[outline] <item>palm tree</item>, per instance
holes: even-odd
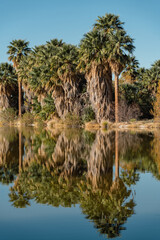
[[[61,115],[59,114],[60,116],[64,118],[68,113],[72,114],[79,115],[82,108],[80,102],[79,98],[80,94],[80,88],[79,86],[82,82],[82,76],[77,68],[77,67],[79,52],[77,47],[73,45],[69,44],[63,44],[63,47],[60,48],[59,51],[56,56],[57,67],[57,71],[56,72],[61,83],[61,86],[63,94],[63,100],[62,97],[62,93],[60,97],[55,99],[55,104],[57,105],[57,109],[59,108],[58,106],[61,100],[62,101],[64,102],[64,110],[63,110]],[[53,61],[52,65],[54,64],[55,66],[55,61]]]
[[[87,80],[87,89],[92,107],[95,112],[97,122],[100,123],[103,118],[109,118],[110,114],[112,99],[112,75],[108,60],[107,50],[108,38],[102,34],[98,30],[94,29],[85,35],[80,44],[80,58],[78,67],[79,67],[81,71],[85,73],[85,76]]]
[[[152,92],[152,95],[155,97],[157,90],[158,84],[160,80],[160,60],[158,60],[154,62],[149,70],[147,75],[149,76],[147,76],[148,80],[148,86],[149,90],[153,91]]]
[[[127,35],[125,30],[123,28],[123,22],[120,21],[118,16],[116,16],[112,14],[107,14],[103,17],[99,17],[96,24],[94,26],[102,35],[106,36],[106,37],[108,41],[106,47],[107,57],[108,55],[107,61],[108,61],[113,73],[115,77],[115,121],[117,124],[118,120],[118,86],[119,76],[126,65],[129,61],[130,60],[130,56],[128,54],[132,53],[134,48],[133,43],[133,39],[132,39]]]
[[[20,64],[23,60],[26,55],[30,52],[30,48],[28,47],[29,43],[29,42],[19,39],[21,40],[13,40],[8,47],[8,49],[9,49],[7,53],[10,55],[9,58],[9,60],[13,62],[13,65],[16,70],[17,74],[18,73]],[[18,80],[19,98],[19,117],[21,117],[21,108],[22,102],[21,104],[22,98],[22,85],[21,80],[18,76]]]
[[[135,57],[136,56],[132,56],[130,57],[130,61],[127,65],[122,74],[122,81],[125,81],[126,83],[133,84],[137,79],[138,75],[139,63]]]
[[[12,65],[7,63],[1,63],[0,66],[0,102],[1,102],[0,106],[3,110],[3,108],[12,107],[16,107],[17,100],[16,96],[18,88],[17,81],[17,76],[15,71]]]
[[[30,99],[30,103],[33,104],[34,99],[36,98],[40,104],[42,108],[45,104],[45,98],[51,95],[55,87],[60,81],[57,71],[58,67],[57,66],[57,58],[56,56],[59,50],[63,45],[63,44],[62,40],[58,41],[57,39],[54,39],[49,42],[48,41],[45,45],[35,46],[28,56],[25,59],[21,65],[20,63],[20,68],[19,72],[20,76],[23,80],[23,87],[28,94],[29,92],[28,99]]]
[[[111,66],[112,72],[114,74],[115,78],[115,121],[117,124],[119,120],[118,117],[118,92],[119,80],[119,76],[127,64],[130,60],[130,55],[129,57],[128,53],[132,53],[134,48],[133,43],[133,39],[132,39],[128,36],[124,30],[119,30],[114,34],[110,34],[109,38],[110,42],[109,51],[109,58],[108,58],[110,66]]]
[[[107,14],[104,16],[98,18],[94,26],[93,30],[85,35],[80,44],[80,60],[79,65],[80,69],[86,72],[87,85],[88,83],[87,89],[89,93],[92,106],[96,114],[96,118],[99,123],[103,118],[109,118],[111,110],[112,96],[112,74],[116,75],[115,76],[115,118],[118,123],[118,82],[119,76],[122,71],[126,65],[129,61],[128,51],[131,54],[133,50],[133,41],[126,33],[123,29],[123,22],[120,21],[118,16],[111,14]]]
[[[101,17],[99,16],[94,25],[95,28],[102,31],[106,34],[106,33],[110,33],[118,30],[122,30],[123,28],[123,26],[124,22],[121,22],[119,18],[120,17],[113,14],[104,14],[106,15]]]

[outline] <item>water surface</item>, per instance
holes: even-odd
[[[18,240],[35,239],[39,240],[60,239],[93,239],[108,239],[112,238],[117,239],[159,239],[160,209],[160,150],[159,145],[160,141],[160,133],[126,132],[103,132],[99,131],[91,132],[73,129],[60,131],[55,129],[52,133],[41,129],[26,128],[19,130],[15,128],[0,128],[0,225],[1,239],[5,240],[14,239]]]

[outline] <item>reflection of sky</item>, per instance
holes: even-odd
[[[88,220],[86,220],[84,215],[82,215],[81,210],[78,205],[71,208],[61,208],[63,207],[55,208],[51,206],[36,204],[32,200],[31,206],[24,209],[17,209],[11,206],[11,204],[8,200],[8,191],[9,187],[1,184],[0,189],[0,225],[1,239],[5,240],[14,239],[18,240],[33,239],[41,240],[54,239],[82,239],[80,240],[87,239],[103,239],[103,238]],[[140,180],[134,188],[136,192],[135,197],[136,206],[135,211],[136,214],[129,218],[125,226],[127,230],[121,232],[122,236],[122,239],[132,240],[133,239],[158,239],[159,234],[160,212],[160,190],[159,192],[160,183],[148,173],[144,174],[140,174]]]
[[[130,219],[129,217],[127,224],[124,224],[128,231],[123,231],[122,234],[122,239],[133,240],[138,239],[153,240],[157,240],[159,239],[159,235],[160,213],[160,182],[159,182],[153,178],[151,174],[147,173],[140,175],[140,181],[136,184],[135,191],[136,189],[135,202],[136,202],[135,213]]]

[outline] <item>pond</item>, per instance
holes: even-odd
[[[160,208],[160,132],[144,132],[110,131],[103,132],[99,130],[91,132],[77,129],[61,130],[56,129],[51,132],[40,129],[29,128],[19,129],[2,127],[0,132],[0,225],[1,239],[6,240],[12,239],[21,240],[35,239],[33,240],[66,239],[72,240],[107,239],[159,239]]]

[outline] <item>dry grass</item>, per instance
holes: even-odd
[[[76,127],[77,128],[81,127],[81,123],[77,121],[69,121],[68,119],[64,120],[63,120],[59,118],[55,117],[51,120],[46,122],[47,128],[48,130],[52,130],[54,128],[58,128],[63,129],[68,128],[72,128]]]
[[[146,120],[148,121],[143,121],[127,122],[122,122],[117,124],[113,123],[110,127],[110,128],[115,129],[156,129],[154,128],[159,129],[160,127],[160,122],[156,122],[152,120]]]
[[[95,121],[91,121],[86,123],[85,124],[85,130],[92,130],[92,129],[96,130],[100,129],[100,125]]]

